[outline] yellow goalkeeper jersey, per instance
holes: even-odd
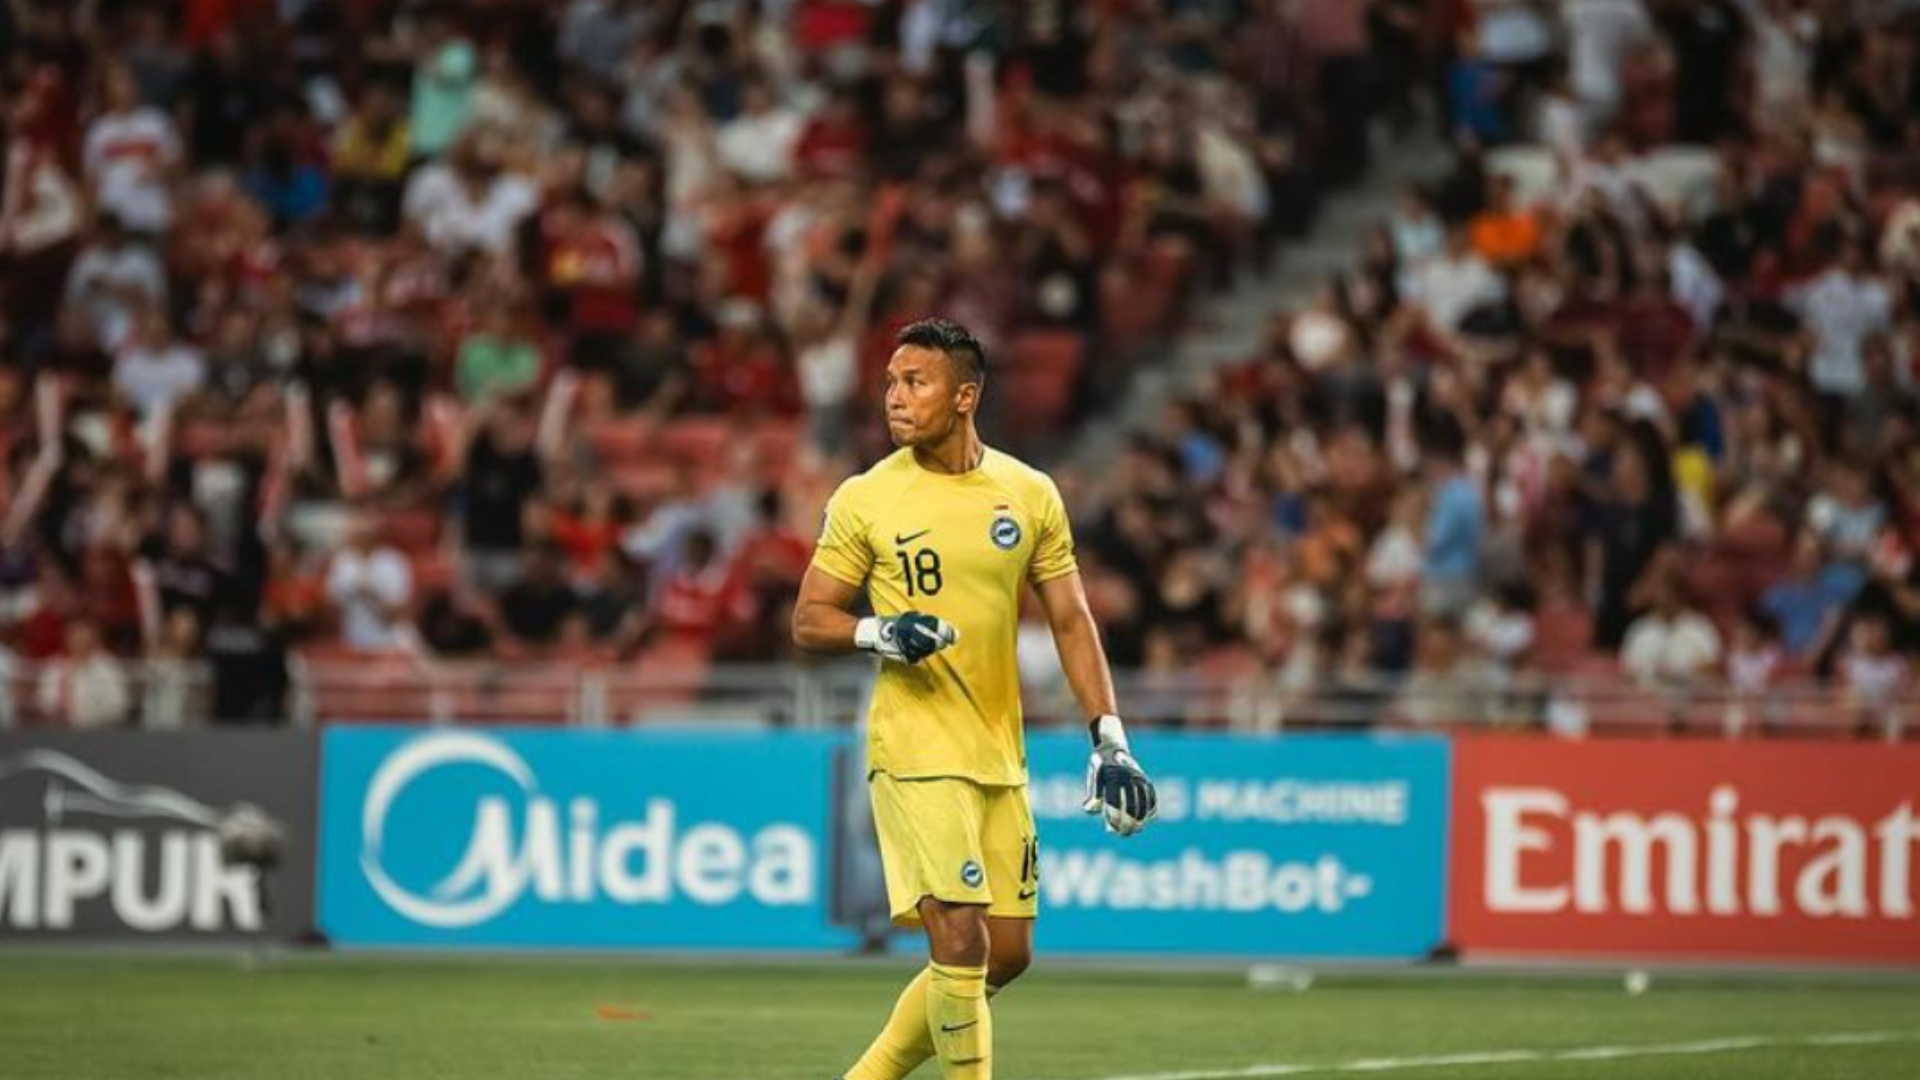
[[[976,469],[956,476],[922,469],[910,449],[901,449],[840,486],[829,503],[812,566],[846,584],[865,587],[875,614],[886,616],[914,610],[942,617],[958,630],[958,643],[915,665],[882,663],[869,712],[870,768],[899,778],[958,777],[989,785],[1025,784],[1026,767],[1016,654],[1018,616],[1022,584],[1044,582],[1076,571],[1070,526],[1059,491],[1048,475],[988,447]]]

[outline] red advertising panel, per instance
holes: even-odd
[[[1920,750],[1918,746],[1633,740],[1579,741],[1483,736],[1456,740],[1450,908],[1452,940],[1469,956],[1508,954],[1919,964]]]

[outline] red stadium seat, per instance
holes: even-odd
[[[1590,644],[1591,615],[1583,608],[1563,603],[1547,603],[1536,614],[1533,659],[1536,666],[1547,672],[1559,672],[1577,669],[1595,656]],[[1603,658],[1611,671],[1611,658]]]
[[[678,485],[677,470],[673,465],[656,461],[647,461],[627,465],[610,470],[609,477],[614,488],[622,494],[644,502],[656,501],[672,493]]]
[[[175,452],[180,456],[191,459],[211,458],[226,455],[232,451],[237,440],[238,428],[233,425],[210,420],[195,420],[186,423],[175,431]]]
[[[515,724],[565,724],[575,719],[579,697],[579,670],[575,665],[559,663],[522,663],[500,668],[494,677],[482,680],[476,687],[483,699],[474,703],[470,716],[472,720]]]
[[[693,417],[674,421],[660,431],[659,452],[673,462],[700,466],[724,462],[726,451],[733,440],[738,429],[737,422],[726,418],[708,417]]]
[[[307,670],[315,718],[324,723],[359,722],[426,721],[434,718],[429,685],[418,658],[404,652],[355,650],[333,642],[316,642],[303,647],[299,655]]]
[[[710,643],[704,639],[690,636],[669,635],[650,645],[632,661],[608,672],[608,708],[614,723],[625,723],[634,718],[657,714],[671,715],[676,709],[684,709],[698,700],[704,674],[710,664]]]
[[[410,509],[391,512],[381,521],[381,532],[385,541],[409,555],[419,555],[433,550],[439,543],[442,522],[441,515],[432,509]]]
[[[647,425],[631,420],[616,419],[596,423],[587,431],[587,438],[595,456],[603,467],[614,470],[641,462],[656,450],[655,432]]]
[[[423,600],[437,592],[445,591],[453,586],[458,577],[458,568],[453,561],[432,550],[411,552],[410,566],[413,582],[413,594],[417,600]]]
[[[1085,337],[1073,331],[1045,330],[1026,332],[1015,338],[1007,350],[1007,359],[996,374],[1006,388],[1003,397],[1007,417],[1022,433],[1043,433],[1055,429],[1068,418],[1088,346]]]
[[[801,423],[785,420],[769,420],[763,422],[754,430],[755,451],[761,479],[770,485],[777,486],[783,481],[794,462],[804,436]]]

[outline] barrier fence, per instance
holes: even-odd
[[[1755,694],[1716,680],[1646,687],[1618,675],[1552,676],[1477,668],[1445,674],[1361,675],[1315,678],[1262,670],[1116,671],[1120,699],[1134,723],[1255,734],[1305,729],[1532,729],[1572,736],[1671,733],[1910,740],[1920,736],[1920,698],[1912,688],[1868,697],[1807,678],[1785,680]],[[447,662],[405,653],[296,655],[289,666],[284,711],[299,728],[339,722],[509,723],[616,727],[662,721],[819,730],[844,726],[862,713],[871,683],[870,663],[711,665],[653,656],[634,664]],[[77,694],[69,667],[0,666],[0,728],[41,724],[175,728],[210,712],[219,695],[213,671],[206,664],[167,662],[158,665],[122,663],[83,676]],[[1040,727],[1081,723],[1071,692],[1056,675],[1028,675],[1024,688],[1028,723]]]
[[[1453,949],[1467,956],[1920,965],[1915,866],[1920,860],[1920,745],[1672,738],[1567,740],[1517,735],[1404,733],[1252,735],[1141,730],[1134,742],[1162,790],[1162,819],[1142,836],[1122,842],[1080,812],[1085,741],[1072,733],[1029,737],[1030,793],[1040,834],[1038,942],[1052,954],[1414,959]],[[0,938],[293,938],[315,932],[339,946],[839,951],[885,934],[885,901],[867,812],[859,740],[849,731],[345,725],[319,732],[0,732]]]

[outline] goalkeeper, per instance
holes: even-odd
[[[1090,724],[1087,812],[1102,814],[1109,832],[1138,833],[1156,814],[1154,787],[1129,753],[1107,664],[1075,564],[1070,528],[1058,490],[1046,475],[982,444],[974,426],[985,378],[985,350],[963,327],[932,318],[902,329],[886,372],[886,420],[897,451],[841,486],[834,496],[793,617],[796,645],[818,654],[870,651],[882,661],[870,709],[870,788],[892,915],[897,925],[924,927],[932,961],[903,992],[886,1026],[843,1080],[897,1080],[934,1057],[948,1080],[987,1080],[993,1071],[990,999],[1029,965],[1038,890],[1038,846],[1030,807],[1014,645],[1022,590],[1031,584],[1051,627],[1067,679]],[[875,615],[861,619],[852,613],[864,588]]]

